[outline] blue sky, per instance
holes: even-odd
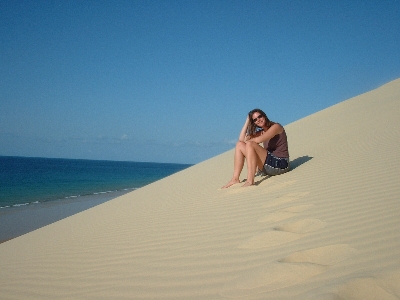
[[[0,155],[30,156],[183,163],[198,163],[233,148],[248,111],[256,107],[263,109],[271,119],[285,125],[337,103],[375,88],[400,77],[400,0],[368,1],[217,1],[6,1],[0,0]]]

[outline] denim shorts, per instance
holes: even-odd
[[[265,162],[264,165],[264,174],[273,176],[276,175],[282,174],[288,171],[289,171],[290,167],[289,158],[280,158],[275,156],[268,151],[267,157]]]

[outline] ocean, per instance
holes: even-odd
[[[24,206],[30,206],[46,202],[69,199],[73,200],[79,198],[82,202],[86,197],[92,199],[97,195],[108,194],[109,198],[113,198],[113,192],[117,197],[121,192],[134,190],[182,170],[191,165],[185,164],[159,163],[91,160],[22,157],[0,156],[0,210]]]
[[[0,156],[0,243],[24,234],[103,203],[189,167],[192,165],[178,164],[137,162],[88,160],[78,159],[64,159],[21,157]]]

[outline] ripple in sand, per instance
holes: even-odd
[[[296,215],[295,213],[283,211],[278,211],[267,214],[259,219],[258,218],[258,222],[276,222],[290,218]]]
[[[293,233],[289,232],[277,231],[269,231],[264,233],[257,235],[249,239],[240,245],[239,248],[244,249],[257,249],[266,248],[283,244],[296,240],[302,237],[303,235]]]
[[[356,250],[348,245],[346,244],[339,244],[335,245],[332,245],[296,252],[280,260],[280,262],[291,263],[309,263],[323,265],[328,266],[344,260],[355,254]]]
[[[325,227],[325,223],[317,219],[305,219],[293,223],[281,225],[274,228],[276,230],[289,232],[296,233],[302,233],[302,234],[316,231],[324,227]]]
[[[273,185],[270,184],[270,185],[263,187],[263,190],[266,192],[272,192],[277,191],[293,184],[297,182],[297,180],[293,180],[289,181],[277,183]],[[262,187],[262,183],[261,182],[260,187]]]
[[[344,284],[337,288],[338,292],[335,296],[337,299],[346,300],[372,300],[379,299],[392,300],[396,300],[400,299],[400,270],[398,269],[393,271],[383,273],[373,277],[355,278],[349,280]]]
[[[300,205],[288,207],[280,210],[281,211],[287,212],[298,213],[303,212],[308,210],[314,206],[313,204],[306,204],[304,205]]]
[[[288,203],[299,200],[309,194],[309,192],[292,192],[294,193],[289,193],[279,197],[263,205],[263,207],[267,207],[279,205]]]
[[[220,292],[220,295],[224,297],[243,297],[267,292],[295,285],[305,281],[309,278],[324,272],[327,267],[319,265],[309,264],[272,263],[262,267],[244,272],[239,277],[232,281],[227,283]]]

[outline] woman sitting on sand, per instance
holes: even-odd
[[[254,185],[254,179],[257,168],[262,171],[266,175],[278,175],[286,172],[290,169],[289,162],[289,157],[287,137],[284,128],[278,123],[270,121],[264,112],[258,108],[250,111],[239,136],[239,140],[236,145],[234,157],[234,170],[232,179],[222,188],[227,188],[232,185],[240,182],[239,177],[244,165],[245,158],[247,161],[247,178],[244,187]],[[260,146],[259,143],[263,143],[264,147]]]

